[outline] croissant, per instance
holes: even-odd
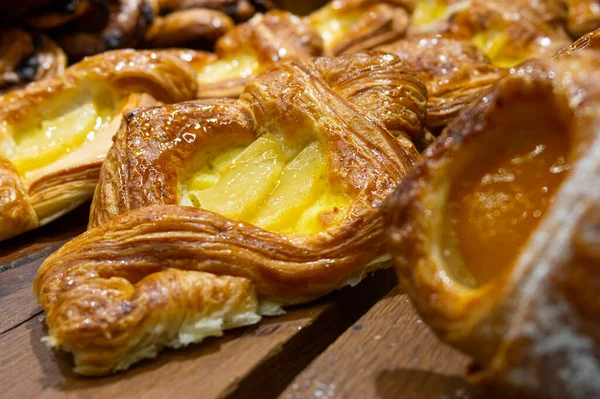
[[[413,37],[429,36],[433,34],[469,41],[485,52],[497,67],[506,68],[514,66],[532,57],[548,58],[558,50],[572,43],[562,26],[566,17],[565,8],[558,0],[441,0],[419,0],[412,16],[408,36]]]
[[[367,49],[396,40],[404,35],[408,21],[408,15],[412,2],[408,0],[393,0],[382,2],[370,0],[334,0],[308,16],[302,18],[287,12],[275,10],[255,17],[246,23],[238,26],[217,41],[215,48],[218,59],[198,69],[198,98],[238,97],[245,85],[258,73],[279,60],[286,59],[302,59],[322,55],[333,55]]]
[[[62,50],[51,40],[44,35],[31,34],[19,29],[8,29],[0,32],[0,92],[16,88],[30,82],[50,77],[63,72],[66,66],[66,57]]]
[[[97,182],[101,164],[112,143],[111,139],[120,123],[120,114],[141,106],[154,104],[158,101],[175,102],[193,98],[195,90],[195,76],[190,67],[171,55],[158,52],[139,52],[124,50],[104,54],[87,59],[69,68],[63,73],[45,81],[35,82],[24,88],[0,97],[0,219],[0,239],[5,239],[49,222],[91,198]]]
[[[468,42],[449,38],[437,37],[428,38],[408,38],[389,45],[379,47],[378,50],[391,53],[397,55],[410,65],[427,87],[428,95],[428,100],[426,126],[429,131],[437,135],[465,108],[488,92],[501,75],[500,71],[492,65],[488,57],[474,45]]]
[[[89,230],[48,258],[40,268],[33,288],[45,312],[49,331],[48,343],[73,352],[77,373],[97,376],[121,370],[140,359],[154,356],[164,346],[176,347],[221,334],[224,329],[255,323],[262,314],[271,314],[280,306],[310,301],[340,287],[358,282],[367,272],[387,265],[382,239],[383,225],[378,208],[420,156],[411,142],[401,135],[394,137],[383,125],[400,126],[397,120],[382,120],[368,99],[373,94],[387,95],[386,102],[406,106],[407,122],[418,117],[409,110],[425,115],[426,93],[424,85],[398,57],[382,53],[361,53],[333,59],[321,58],[276,64],[247,85],[240,100],[205,100],[133,111],[125,117],[101,171],[101,180],[93,202]],[[380,83],[388,88],[376,89]]]
[[[408,293],[424,320],[442,340],[471,356],[475,362],[469,379],[501,397],[585,398],[600,397],[600,337],[598,327],[600,308],[597,296],[600,260],[600,191],[597,183],[600,179],[600,53],[583,50],[551,60],[530,61],[512,71],[495,85],[493,91],[458,117],[424,156],[385,204],[384,209],[388,245],[398,272],[402,288]]]

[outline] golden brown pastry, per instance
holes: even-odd
[[[465,108],[488,92],[501,75],[500,71],[492,65],[488,57],[474,45],[466,41],[440,37],[421,37],[404,39],[390,45],[379,47],[380,51],[396,54],[410,65],[427,87],[428,95],[428,104],[426,125],[428,130],[436,135]]]
[[[107,53],[87,59],[67,69],[64,73],[47,80],[38,82],[0,97],[0,219],[0,239],[8,238],[53,220],[92,197],[97,181],[101,164],[112,143],[111,139],[121,122],[120,113],[129,111],[140,106],[156,104],[156,101],[175,102],[193,98],[195,90],[195,77],[192,69],[173,55],[157,52],[124,50]]]
[[[0,32],[0,93],[10,89],[14,89],[30,82],[50,77],[63,72],[66,66],[66,57],[62,50],[51,40],[43,34],[32,34],[19,29],[7,29]]]
[[[541,58],[551,57],[557,50],[570,44],[571,40],[564,30],[563,23],[566,17],[565,9],[561,1],[552,0],[419,0],[411,19],[412,23],[409,32],[409,36],[417,36],[437,34],[446,37],[468,40],[486,53],[495,66],[505,68],[514,66],[532,57]]]
[[[164,346],[178,346],[199,341],[210,335],[220,335],[223,329],[259,321],[258,296],[263,313],[272,313],[274,306],[310,301],[342,286],[358,283],[367,272],[385,266],[382,217],[377,209],[420,156],[410,141],[387,132],[379,115],[368,108],[368,94],[361,95],[360,87],[371,93],[379,82],[392,87],[387,76],[403,76],[388,93],[387,102],[402,104],[424,116],[426,103],[425,87],[399,58],[383,53],[347,55],[335,61],[325,58],[276,64],[247,85],[240,100],[205,100],[135,111],[126,116],[102,169],[101,182],[95,196],[89,230],[60,249],[41,266],[34,288],[49,325],[49,343],[73,352],[78,374],[99,375],[123,369],[141,358],[152,357]]]
[[[600,28],[600,0],[566,0],[568,7],[568,17],[567,26],[570,33],[575,37],[579,37],[584,35],[593,30]]]
[[[404,35],[408,21],[407,10],[411,10],[412,0],[399,0],[380,2],[369,0],[334,0],[307,17],[299,17],[284,11],[273,11],[257,16],[248,22],[239,26],[221,38],[216,44],[216,54],[220,59],[198,70],[198,98],[238,97],[247,82],[259,72],[281,59],[301,59],[322,55],[330,55],[367,49],[396,40]]]
[[[388,200],[384,208],[388,241],[403,289],[408,293],[424,320],[441,339],[471,356],[475,365],[469,379],[503,398],[591,398],[600,396],[600,332],[598,325],[600,302],[597,298],[600,262],[600,53],[585,51],[547,61],[531,61],[512,71],[498,82],[493,91],[455,120]]]

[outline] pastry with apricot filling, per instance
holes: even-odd
[[[383,53],[359,53],[335,59],[322,58],[278,63],[250,82],[239,100],[204,100],[139,110],[126,115],[101,171],[101,180],[93,202],[89,230],[57,251],[40,268],[34,288],[49,325],[49,343],[74,353],[76,373],[99,375],[121,370],[143,357],[153,357],[163,346],[180,346],[220,334],[225,329],[257,322],[262,314],[272,314],[278,307],[312,300],[347,285],[358,283],[368,272],[390,265],[383,244],[383,220],[378,208],[420,157],[407,133],[394,136],[384,126],[403,127],[397,118],[388,119],[368,101],[372,94],[388,95],[381,103],[397,103],[396,110],[405,107],[406,126],[424,121],[427,94],[424,85],[398,57]],[[380,82],[390,89],[374,90]]]
[[[597,298],[600,264],[600,103],[600,54],[585,50],[551,60],[530,61],[513,70],[499,81],[490,93],[455,119],[385,204],[386,234],[402,288],[408,293],[423,319],[442,340],[472,357],[474,365],[468,379],[500,397],[555,398],[584,398],[600,396],[600,334],[598,328],[600,302]]]
[[[0,97],[0,239],[5,239],[49,222],[64,214],[92,197],[98,178],[101,164],[112,143],[112,137],[121,123],[121,113],[146,105],[155,105],[156,101],[173,102],[192,99],[195,93],[195,74],[189,66],[177,58],[168,54],[124,50],[107,53],[87,59],[69,68],[65,72],[45,81],[36,82]]]
[[[469,41],[483,51],[491,60],[494,66],[505,68],[512,67],[530,58],[550,57],[558,50],[570,44],[571,40],[562,26],[566,17],[564,6],[555,0],[493,0],[419,0],[411,19],[412,23],[409,29],[409,36],[429,36],[433,34]]]

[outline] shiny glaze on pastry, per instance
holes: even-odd
[[[50,77],[63,72],[66,66],[66,57],[62,50],[50,39],[44,35],[38,34],[32,34],[20,29],[11,28],[0,31],[0,93],[8,90],[17,88],[30,82]]]
[[[570,44],[570,40],[562,25],[566,17],[564,6],[557,0],[422,0],[417,2],[408,36],[429,36],[433,34],[467,40],[483,50],[496,67],[506,68],[514,66],[532,57],[548,57],[554,54],[557,50]]]
[[[597,299],[600,237],[600,191],[597,183],[600,178],[600,54],[584,50],[554,60],[526,62],[501,79],[490,93],[454,121],[387,201],[384,209],[389,247],[403,288],[410,296],[424,320],[441,339],[471,356],[475,362],[470,379],[500,397],[588,398],[600,396],[600,360],[598,356],[600,341],[597,325],[600,303]]]
[[[167,102],[174,102],[192,98],[196,89],[193,70],[174,56],[157,52],[139,52],[124,50],[104,54],[84,60],[51,79],[38,82],[0,97],[0,156],[2,163],[0,170],[0,239],[5,239],[37,226],[45,224],[67,212],[92,197],[96,185],[101,164],[112,143],[111,139],[120,124],[120,113],[129,111],[140,106],[156,104],[156,100]]]
[[[480,49],[466,41],[440,37],[407,38],[392,44],[380,47],[378,50],[398,55],[412,67],[420,78],[426,83],[428,94],[427,129],[436,135],[465,108],[488,92],[501,74],[499,70],[491,64],[490,60]]]
[[[197,101],[135,111],[126,116],[104,164],[91,215],[90,230],[63,247],[41,266],[33,289],[46,313],[50,343],[72,351],[78,373],[100,375],[123,369],[141,358],[154,356],[162,346],[177,346],[202,340],[206,335],[220,335],[222,329],[256,322],[259,318],[255,292],[263,305],[288,305],[312,300],[345,285],[358,283],[367,272],[386,265],[382,219],[378,208],[420,156],[411,142],[400,135],[397,139],[385,129],[384,122],[401,129],[399,120],[386,119],[386,113],[370,112],[369,95],[380,82],[397,88],[388,92],[387,101],[419,111],[414,115],[404,112],[410,122],[425,114],[426,100],[425,87],[398,57],[382,53],[346,55],[337,60],[322,58],[276,64],[247,85],[240,100]],[[226,279],[230,283],[207,287],[205,279]]]

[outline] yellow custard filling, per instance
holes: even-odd
[[[65,111],[12,130],[12,135],[14,142],[6,151],[6,155],[15,166],[21,175],[54,163],[64,156],[74,151],[87,141],[93,141],[97,133],[106,127],[114,115],[115,111],[112,99],[99,98],[82,103]]]
[[[322,145],[317,140],[302,146],[290,146],[285,144],[283,140],[267,133],[246,147],[227,150],[207,160],[183,182],[182,202],[190,201],[194,206],[209,210],[233,219],[245,221],[265,229],[282,233],[307,235],[319,233],[338,224],[348,210],[349,200],[345,195],[335,192],[329,183],[327,161]]]
[[[521,49],[515,49],[511,44],[511,39],[508,34],[500,29],[489,29],[476,35],[470,40],[473,44],[484,52],[490,59],[494,66],[501,68],[509,68],[519,64],[529,58],[529,54]]]
[[[364,14],[364,12],[357,11],[349,12],[342,12],[330,6],[328,6],[316,12],[311,16],[310,21],[311,26],[319,33],[323,40],[324,47],[328,49],[332,48],[335,44],[337,42],[342,39],[347,32],[353,27]]]
[[[234,79],[244,78],[252,75],[258,72],[260,67],[260,63],[255,53],[249,52],[243,52],[234,56],[219,60],[205,66],[200,70],[197,76],[198,83],[205,84],[219,82]]]
[[[444,20],[447,16],[448,8],[447,0],[422,0],[417,2],[415,9],[412,15],[412,20],[415,25],[421,26],[426,25]]]

